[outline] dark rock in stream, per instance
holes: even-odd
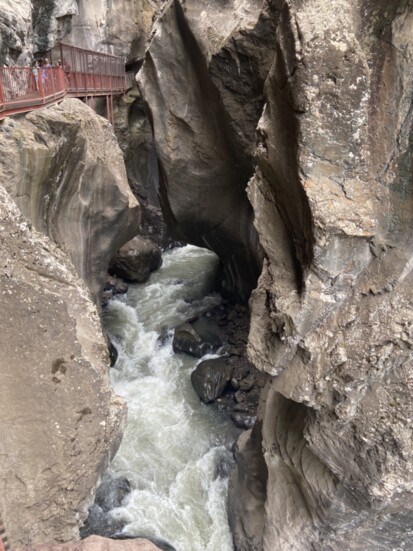
[[[187,323],[182,324],[175,329],[173,344],[173,348],[174,352],[183,352],[199,358],[208,353],[214,353],[221,349],[223,345],[223,333],[219,328],[203,319],[204,320],[196,320],[193,324]]]
[[[114,367],[114,366],[116,363],[118,356],[118,351],[113,342],[109,341],[108,347],[110,362],[110,367]]]
[[[115,519],[111,516],[110,511],[115,508],[121,506],[124,500],[131,491],[130,483],[126,477],[109,477],[101,483],[96,491],[95,502],[89,510],[89,515],[84,525],[80,530],[80,535],[82,539],[92,535],[97,535],[107,537],[112,537],[123,529],[126,523],[121,519]]]
[[[175,352],[184,352],[197,357],[218,350],[226,355],[219,358],[206,360],[200,363],[191,375],[192,384],[200,399],[206,403],[213,403],[222,411],[229,415],[236,427],[244,429],[254,426],[261,390],[269,376],[265,373],[258,371],[252,363],[247,359],[246,346],[248,340],[249,322],[249,315],[248,308],[242,304],[232,304],[225,300],[222,303],[197,318],[189,320],[175,329],[173,347]]]
[[[126,497],[131,491],[131,486],[129,481],[125,476],[121,476],[102,483],[97,490],[95,498],[95,503],[101,507],[103,511],[107,512],[114,508],[121,506]]]
[[[113,257],[109,265],[109,273],[118,277],[127,282],[143,282],[147,280],[151,272],[159,268],[162,262],[161,250],[158,245],[150,240],[140,236],[136,236],[118,250],[117,254]]]
[[[200,398],[204,403],[208,403],[212,402],[221,396],[231,379],[232,369],[223,358],[217,358],[202,361],[192,373],[191,376],[192,385]]]

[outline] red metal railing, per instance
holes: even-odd
[[[29,110],[38,107],[63,99],[66,94],[66,90],[64,73],[62,69],[53,67],[41,69],[37,69],[37,74],[34,73],[32,68],[22,67],[9,67],[5,68],[0,68],[0,119],[7,115]]]
[[[62,65],[35,69],[28,67],[10,67],[0,68],[0,119],[9,115],[34,109],[59,101],[65,97],[109,96],[122,93],[126,90],[126,79],[123,59],[117,57],[71,46],[60,44],[50,51],[50,58],[54,65]]]

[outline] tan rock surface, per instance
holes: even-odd
[[[249,353],[254,364],[274,377],[262,400],[260,420],[249,441],[241,440],[238,451],[239,469],[232,482],[232,521],[237,549],[275,551],[335,551],[339,549],[379,551],[411,545],[413,519],[412,426],[412,301],[412,170],[413,12],[411,2],[324,0],[249,2],[191,2],[167,1],[156,26],[138,82],[149,110],[160,166],[160,194],[166,219],[178,237],[215,250],[226,268],[226,288],[247,290],[252,260],[259,250],[250,227],[251,214],[243,199],[245,178],[250,179],[248,192],[264,258],[263,270],[250,302],[252,311]]]
[[[261,277],[250,302],[253,311],[248,351],[256,366],[275,376],[261,405],[262,431],[249,445],[259,457],[263,450],[268,471],[262,549],[274,551],[297,550],[337,551],[341,549],[371,551],[410,548],[413,519],[412,389],[412,220],[412,154],[413,114],[410,100],[413,87],[413,12],[409,3],[388,9],[387,2],[318,1],[278,3],[282,10],[277,32],[277,53],[266,83],[267,103],[259,124],[258,169],[248,188],[261,241],[267,257]],[[237,524],[239,547],[245,539],[242,530],[250,514],[246,502]],[[262,480],[249,480],[250,492]]]
[[[12,547],[16,545],[56,540],[66,541],[77,538],[79,524],[85,517],[93,496],[93,490],[120,442],[125,414],[124,402],[112,393],[109,384],[107,350],[96,309],[90,300],[88,291],[79,279],[66,255],[46,237],[30,229],[31,225],[21,214],[10,196],[0,188],[0,356],[0,509]]]
[[[110,259],[120,246],[137,234],[139,226],[140,208],[129,187],[122,155],[110,125],[106,120],[98,116],[79,100],[69,99],[58,105],[17,118],[5,120],[0,126],[0,178],[23,212],[32,222],[36,229],[46,234],[68,254],[82,279],[86,282],[95,301],[102,288]]]
[[[138,538],[130,540],[112,540],[108,538],[104,538],[99,536],[91,536],[77,543],[59,544],[50,544],[27,546],[16,551],[159,551],[159,547],[144,539]]]

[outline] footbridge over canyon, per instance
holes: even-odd
[[[37,68],[31,67],[0,67],[0,120],[8,116],[41,108],[55,103],[67,97],[81,98],[93,105],[94,97],[104,97],[106,101],[106,111],[108,120],[113,124],[113,96],[125,92],[127,85],[127,74],[125,70],[124,60],[120,57],[60,43],[49,52],[51,65]]]

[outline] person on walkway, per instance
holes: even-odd
[[[48,88],[47,87],[48,79],[49,75],[48,74],[51,67],[48,58],[45,58],[42,64],[42,70],[41,68],[42,76],[42,84],[44,89]]]
[[[36,91],[38,91],[39,87],[39,80],[38,82],[39,76],[39,64],[38,60],[35,60],[33,66],[32,71],[34,82],[34,86]]]

